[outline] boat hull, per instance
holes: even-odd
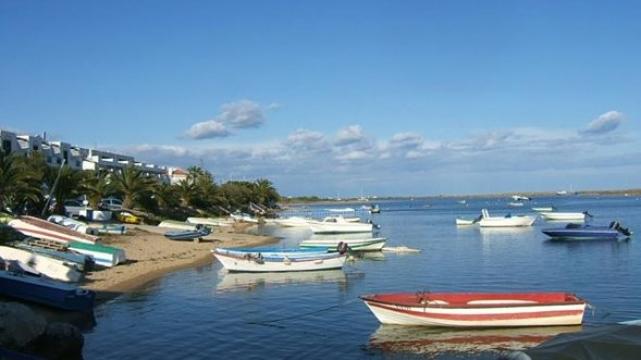
[[[64,243],[65,244],[71,241],[77,241],[94,244],[98,238],[98,237],[80,233],[63,226],[55,224],[45,220],[29,216],[21,216],[20,218],[10,221],[9,225],[20,232],[28,236],[48,240]]]
[[[532,226],[536,219],[536,218],[528,216],[513,216],[511,217],[496,217],[484,218],[479,221],[479,225],[482,227],[521,227]]]
[[[325,255],[329,252],[324,248],[320,249],[310,248],[307,249],[303,248],[288,249],[268,248],[216,248],[213,252],[225,255],[240,256],[240,257],[249,255],[253,256],[274,257],[281,257],[285,256],[292,258],[317,257]]]
[[[295,259],[283,258],[265,258],[259,261],[255,258],[251,258],[220,254],[215,252],[214,255],[229,272],[279,272],[302,271],[313,271],[324,270],[341,269],[346,261],[346,254],[320,257]]]
[[[540,214],[545,220],[562,221],[585,221],[586,214],[582,213],[572,213],[552,212],[540,212]]]
[[[376,295],[362,297],[365,303],[380,322],[384,324],[471,328],[500,327],[551,326],[562,325],[581,325],[586,303],[575,297],[570,301],[546,302],[522,300],[520,294],[502,294],[506,297],[504,300],[494,299],[481,300],[484,294],[480,294],[479,300],[466,304],[428,304],[418,301],[414,304],[406,302],[381,301]],[[412,296],[416,298],[416,294],[407,294],[408,298]]]
[[[78,282],[82,277],[82,273],[80,273],[73,262],[60,260],[25,250],[8,247],[4,246],[0,246],[0,255],[1,259],[18,261],[29,266],[45,276],[56,280],[68,282]]]
[[[351,251],[381,251],[385,244],[387,239],[385,238],[357,239],[348,239],[317,239],[319,240],[312,239],[303,241],[298,245],[302,248],[322,248],[327,250],[333,252],[338,250],[338,246],[341,242],[346,244]]]
[[[69,245],[69,249],[92,257],[96,265],[107,267],[111,267],[126,261],[126,256],[124,250],[118,248],[101,245],[86,244],[73,242]]]
[[[623,236],[618,230],[605,227],[587,226],[589,227],[569,228],[559,228],[543,229],[542,232],[546,235],[554,239],[581,240],[617,240],[618,238]]]
[[[37,277],[4,271],[0,271],[0,293],[6,296],[37,303],[64,310],[86,312],[92,310],[94,305],[95,293],[91,291]]]
[[[472,220],[456,218],[456,225],[473,225],[475,223],[474,220]]]

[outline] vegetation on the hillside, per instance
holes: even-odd
[[[189,174],[185,180],[173,185],[162,182],[156,177],[148,175],[133,166],[111,172],[103,170],[97,171],[87,171],[75,170],[67,166],[60,167],[48,167],[40,153],[34,152],[27,156],[11,154],[7,155],[0,151],[0,209],[9,211],[15,214],[32,214],[39,215],[50,196],[48,212],[64,214],[64,201],[85,195],[90,207],[98,208],[101,199],[112,196],[122,199],[124,208],[134,209],[169,217],[180,218],[195,214],[221,215],[229,211],[249,211],[252,203],[268,208],[274,208],[280,197],[272,183],[266,179],[259,179],[253,182],[243,181],[232,181],[221,184],[216,183],[212,174],[203,168],[196,166],[188,168]]]

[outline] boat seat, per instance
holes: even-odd
[[[534,304],[538,303],[537,301],[529,300],[506,299],[489,299],[487,300],[471,300],[466,303],[469,305],[483,305],[514,304]]]

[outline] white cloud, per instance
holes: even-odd
[[[362,127],[359,125],[351,125],[341,129],[337,132],[335,144],[340,146],[347,145],[359,142],[365,139],[365,135],[363,133]]]
[[[217,120],[234,128],[253,128],[261,126],[265,120],[265,118],[263,110],[258,103],[250,100],[241,100],[234,102],[221,105],[221,113],[216,118]]]
[[[624,117],[622,113],[617,111],[608,111],[592,121],[588,125],[584,130],[580,131],[582,134],[591,135],[599,135],[611,132],[612,131],[619,127],[622,122]]]
[[[344,161],[355,161],[369,159],[372,157],[371,153],[365,151],[359,150],[353,150],[355,151],[351,151],[339,154],[336,157],[337,160]]]
[[[390,140],[390,146],[398,148],[411,148],[419,146],[424,143],[424,137],[418,133],[412,132],[403,132],[394,134]]]
[[[220,137],[225,137],[229,135],[229,133],[225,126],[221,121],[217,120],[207,120],[209,121],[200,122],[192,125],[185,135],[193,139],[202,139]]]

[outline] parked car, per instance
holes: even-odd
[[[81,201],[75,200],[66,200],[64,203],[65,213],[67,216],[72,217],[77,217],[79,216],[81,211],[86,210],[87,207]]]
[[[115,198],[106,198],[102,200],[100,204],[100,208],[113,211],[118,211],[122,210],[122,200]]]

